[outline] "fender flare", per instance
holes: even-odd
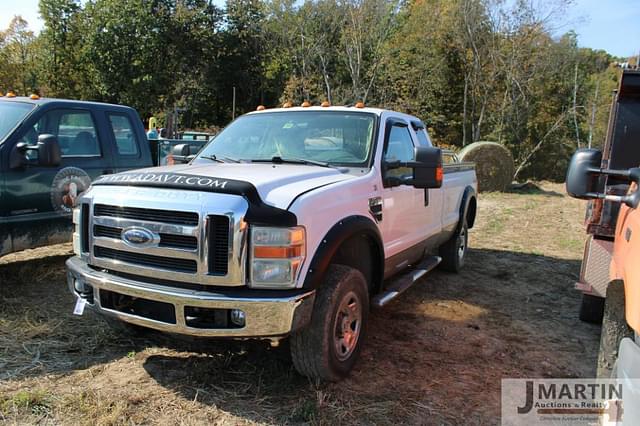
[[[471,219],[467,224],[469,229],[473,228],[475,221],[477,209],[476,192],[473,187],[467,186],[464,191],[461,199],[460,208],[460,214],[458,223],[456,227],[456,233],[459,232],[463,222],[462,219],[467,217],[472,201],[473,199],[473,215]]]
[[[375,223],[369,218],[362,216],[348,216],[339,221],[326,233],[314,254],[309,267],[303,284],[303,288],[317,288],[321,283],[322,279],[332,260],[343,243],[354,236],[361,235],[368,239],[372,245],[374,258],[370,260],[374,268],[372,288],[377,291],[381,288],[384,272],[384,251],[381,234]]]

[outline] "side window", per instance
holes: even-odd
[[[118,154],[126,156],[138,156],[139,152],[138,142],[134,128],[128,116],[114,113],[109,113],[108,115],[109,119],[116,143]]]
[[[431,144],[424,129],[420,129],[416,130],[416,133],[418,140],[420,146],[431,146]]]
[[[384,160],[391,162],[395,161],[408,162],[414,160],[414,145],[408,128],[404,126],[393,125],[389,134]],[[386,171],[386,177],[399,177],[410,176],[412,173],[412,169],[407,167],[401,167]]]
[[[59,143],[63,157],[96,156],[101,156],[101,152],[94,121],[90,112],[81,110],[53,110],[46,113],[30,128],[26,132],[22,137],[21,141],[33,144],[37,142],[39,135],[47,133],[55,135]]]

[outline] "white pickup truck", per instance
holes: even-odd
[[[189,163],[102,176],[81,196],[74,212],[74,256],[67,261],[69,287],[77,298],[76,311],[80,314],[86,305],[129,324],[195,336],[268,339],[275,345],[289,336],[293,364],[302,375],[327,380],[338,380],[350,372],[362,347],[370,308],[383,306],[436,266],[455,272],[462,268],[467,250],[467,231],[475,223],[477,183],[473,164],[459,163],[453,154],[444,154],[432,145],[423,123],[414,116],[364,106],[350,107],[293,107],[255,111],[233,121]]]

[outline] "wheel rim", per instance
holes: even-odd
[[[339,305],[335,319],[333,338],[334,342],[334,346],[337,358],[341,361],[348,359],[356,349],[359,339],[362,323],[362,304],[359,298],[355,292],[349,291],[342,299]]]
[[[458,240],[458,249],[457,251],[458,257],[461,261],[464,257],[466,249],[467,237],[467,232],[466,227],[463,227],[461,231],[460,232]]]

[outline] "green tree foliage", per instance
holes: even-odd
[[[427,123],[433,139],[442,146],[457,148],[479,140],[493,140],[508,147],[517,163],[517,178],[562,179],[570,154],[580,146],[600,146],[604,142],[612,90],[616,87],[620,71],[614,64],[623,60],[600,51],[578,47],[576,34],[554,35],[571,1],[423,0],[228,0],[221,10],[209,0],[40,0],[39,8],[45,29],[35,37],[22,18],[16,17],[8,29],[0,33],[0,90],[39,91],[45,96],[78,98],[127,104],[138,109],[143,118],[176,112],[181,127],[204,127],[226,124],[235,115],[252,110],[258,105],[275,106],[286,101],[319,103],[326,100],[337,106],[365,100],[368,105],[394,109],[417,115]],[[235,88],[236,110],[231,107]]]

